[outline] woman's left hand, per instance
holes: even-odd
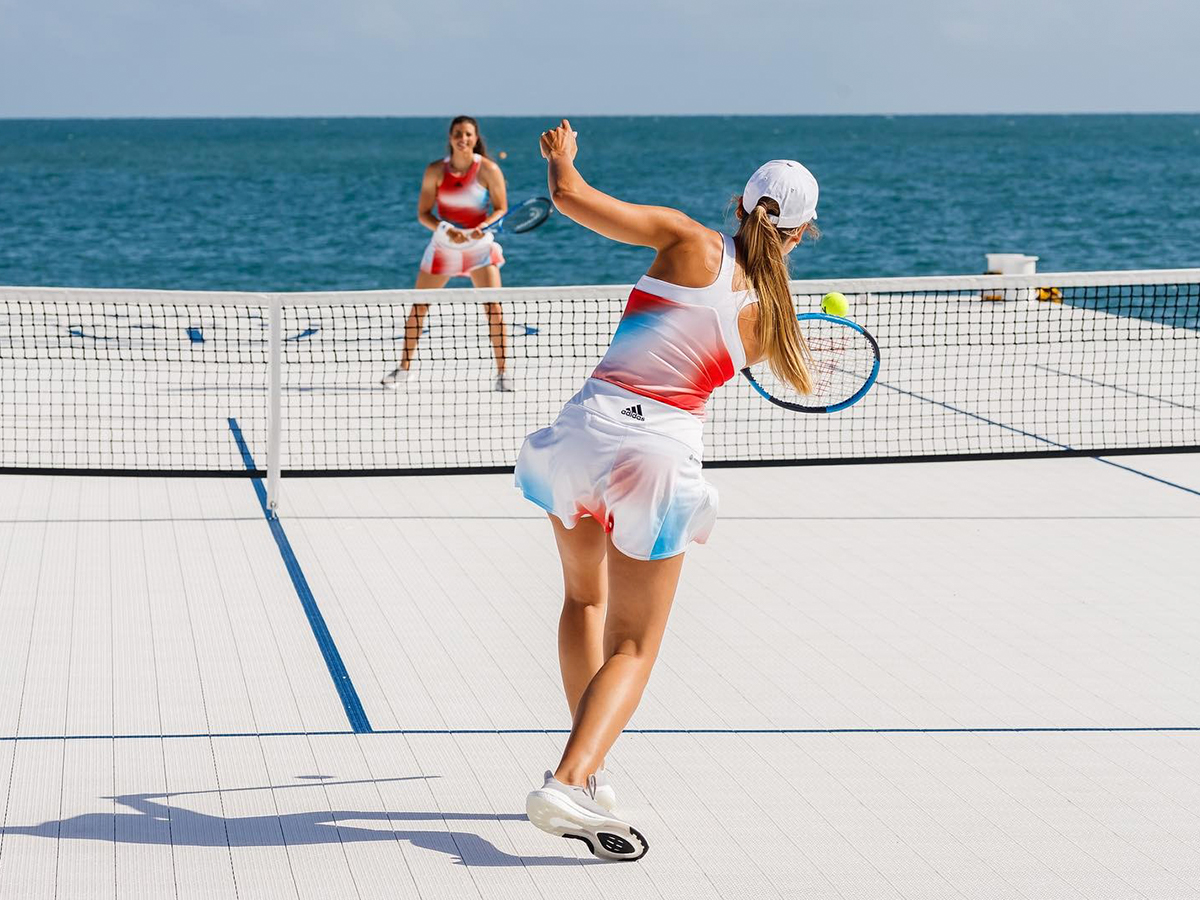
[[[569,121],[564,118],[558,127],[542,133],[540,140],[540,149],[542,157],[548,160],[556,156],[564,156],[569,160],[573,161],[577,152],[576,133],[571,128]]]
[[[469,238],[473,240],[477,240],[482,238],[485,233],[481,228],[477,228],[468,233]]]

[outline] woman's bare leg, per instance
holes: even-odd
[[[657,561],[636,560],[621,554],[607,538],[608,605],[605,619],[604,652],[606,660],[584,691],[574,715],[573,727],[554,777],[566,784],[581,785],[597,770],[639,703],[661,643],[683,564],[683,554]]]
[[[484,303],[484,309],[489,323],[489,335],[496,361],[498,373],[502,374],[506,371],[507,349],[507,336],[500,303]],[[493,264],[470,271],[470,275],[473,285],[478,288],[501,287],[501,278],[499,268]]]
[[[414,304],[410,310],[405,323],[404,345],[400,364],[400,368],[407,371],[410,367],[419,339],[428,310],[428,304]],[[437,275],[419,271],[415,285],[416,289],[436,289],[444,287],[449,281],[450,275]]]
[[[583,517],[574,529],[567,529],[555,516],[550,516],[562,564],[564,585],[564,600],[559,622],[558,647],[563,686],[571,714],[574,719],[583,693],[604,662],[603,643],[607,596],[606,551],[606,536],[601,526],[591,517]]]

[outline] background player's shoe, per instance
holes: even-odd
[[[495,385],[495,390],[499,392],[512,392],[515,390],[510,376],[505,371],[497,374]]]
[[[400,388],[407,380],[409,376],[409,370],[399,367],[397,367],[382,378],[380,383],[385,387],[394,390]]]

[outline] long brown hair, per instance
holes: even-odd
[[[756,329],[758,343],[775,375],[803,394],[811,393],[814,385],[811,369],[812,355],[798,324],[795,307],[789,290],[788,273],[783,251],[783,241],[795,236],[797,229],[780,229],[770,222],[768,215],[779,215],[779,204],[772,198],[762,197],[751,212],[743,214],[734,240],[748,283],[759,301]],[[815,227],[810,222],[806,231],[816,236]],[[741,210],[741,197],[737,201]]]
[[[451,122],[448,129],[448,133],[452,133],[456,125],[464,124],[470,124],[476,130],[476,142],[472,151],[487,159],[488,155],[484,140],[477,121],[473,117],[461,115],[454,118]],[[452,155],[454,149],[448,140],[447,145],[448,152]]]

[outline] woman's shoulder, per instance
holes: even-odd
[[[497,162],[488,157],[479,156],[480,174],[493,175],[497,175],[501,174],[501,169]]]
[[[719,269],[725,253],[725,235],[693,219],[684,212],[671,208],[664,208],[666,225],[674,232],[674,241],[664,250],[679,257],[702,260],[706,267],[714,265]]]
[[[688,217],[685,227],[689,239],[699,247],[703,248],[708,258],[716,260],[719,266],[727,251],[727,238],[725,234]]]
[[[689,245],[693,247],[715,247],[719,248],[723,246],[723,236],[709,227],[694,219],[683,211],[670,207],[661,207],[664,216],[664,220],[674,232],[678,243]]]
[[[675,240],[661,249],[647,274],[653,278],[687,288],[705,288],[714,284],[724,268],[726,249],[724,235],[692,219],[681,211],[668,208],[662,208],[673,221],[671,225],[675,235]]]

